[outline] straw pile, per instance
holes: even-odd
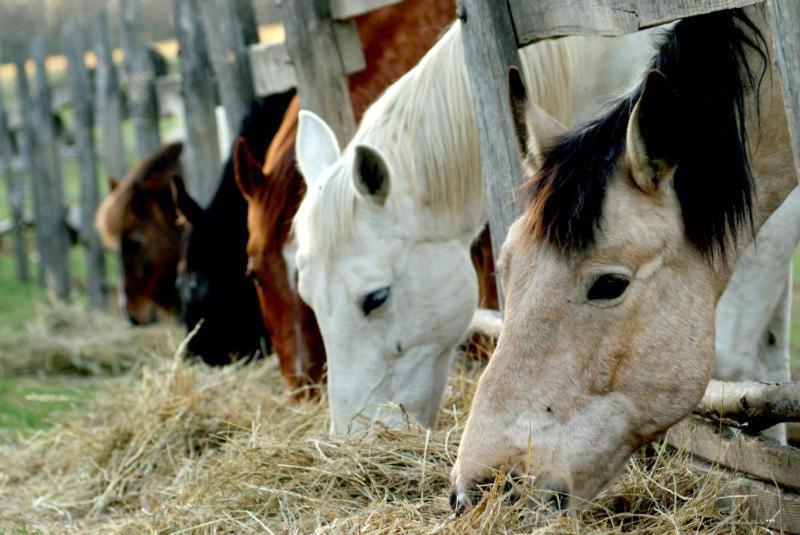
[[[325,401],[293,402],[284,394],[274,360],[222,369],[186,364],[179,357],[149,360],[129,373],[121,388],[118,378],[85,409],[48,430],[0,448],[0,530],[96,533],[259,533],[438,533],[499,532],[504,533],[729,532],[745,524],[742,511],[735,507],[727,517],[715,512],[719,482],[693,471],[687,458],[657,446],[641,454],[629,464],[625,474],[584,513],[568,516],[537,513],[526,499],[511,501],[502,493],[502,482],[496,483],[484,501],[467,515],[452,520],[448,505],[449,475],[479,370],[467,363],[460,363],[449,384],[437,429],[429,432],[414,425],[403,431],[377,429],[372,439],[339,440],[327,436],[328,419]]]

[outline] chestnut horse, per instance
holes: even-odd
[[[594,123],[553,139],[551,125],[516,117],[519,145],[530,154],[531,177],[525,188],[529,207],[510,229],[498,263],[506,300],[503,327],[493,356],[480,380],[454,466],[451,505],[459,511],[469,506],[475,485],[494,477],[499,466],[528,475],[536,488],[549,492],[555,506],[580,505],[595,496],[620,471],[633,451],[659,436],[693,409],[701,398],[713,372],[715,308],[740,253],[797,184],[779,78],[772,72],[763,10],[721,12],[683,20],[667,33],[645,80]],[[512,109],[531,109],[518,76],[512,76]]]
[[[234,154],[237,165],[237,175],[240,189],[249,206],[248,219],[249,239],[247,243],[248,274],[254,282],[261,306],[262,317],[279,359],[287,389],[294,390],[317,383],[324,377],[325,353],[314,314],[297,293],[294,263],[294,247],[290,234],[292,219],[305,192],[305,184],[295,164],[294,147],[299,107],[297,99],[287,111],[284,123],[269,149],[263,167],[246,145],[238,144]],[[356,117],[360,117],[366,107],[385,88],[415,64],[435,41],[446,24],[451,21],[455,6],[452,0],[407,0],[400,4],[369,13],[355,19],[367,61],[367,70],[350,77],[351,97]],[[492,295],[490,291],[488,304],[492,305]],[[487,286],[494,291],[493,282]]]
[[[96,212],[95,225],[105,245],[119,253],[121,286],[119,294],[120,308],[124,316],[135,325],[144,325],[174,314],[181,306],[175,283],[187,222],[179,215],[174,202],[173,183],[182,187],[182,173],[179,160],[183,144],[175,143],[160,147],[144,159],[120,182],[110,176],[108,194]]]

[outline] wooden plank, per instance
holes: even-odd
[[[203,206],[207,205],[217,189],[219,172],[221,164],[217,134],[215,110],[217,93],[200,12],[200,0],[175,0],[174,7],[177,35],[180,48],[180,86],[183,97],[183,112],[185,119],[186,139],[184,159],[184,168],[188,173],[185,182],[190,193]]]
[[[85,247],[86,267],[85,283],[88,307],[95,310],[102,310],[106,308],[106,301],[105,257],[100,238],[94,226],[95,215],[99,201],[99,189],[97,167],[94,146],[94,112],[93,93],[89,73],[84,61],[86,49],[84,40],[85,28],[77,19],[65,27],[64,36],[68,61],[68,78],[74,115],[74,127],[75,145],[80,171],[80,224],[79,229],[81,240]]]
[[[567,35],[590,34],[617,36],[637,31],[639,27],[636,9],[636,0],[599,0],[590,4],[584,0],[538,0],[534,2],[527,0],[510,0],[509,4],[517,29],[519,43],[527,43],[542,39]]]
[[[0,157],[3,173],[5,177],[6,195],[11,217],[11,226],[10,231],[12,235],[17,278],[22,281],[28,281],[30,277],[27,250],[24,233],[23,216],[24,189],[23,184],[13,165],[14,155],[13,146],[8,123],[8,117],[4,102],[4,98],[0,98]]]
[[[504,9],[498,9],[492,0],[458,0],[458,15],[462,22],[462,33],[469,80],[476,112],[483,174],[486,183],[490,231],[494,257],[498,257],[508,229],[521,213],[521,207],[516,203],[514,194],[524,175],[518,151],[509,96],[509,68],[513,66],[521,70],[510,13]],[[498,276],[496,281],[501,310],[504,301]]]
[[[31,44],[31,55],[36,66],[36,86],[33,120],[35,136],[36,157],[44,162],[38,171],[42,172],[40,197],[41,209],[37,218],[37,228],[41,228],[41,242],[39,249],[45,273],[45,283],[56,299],[64,301],[70,299],[71,281],[69,258],[70,240],[66,223],[66,208],[64,202],[63,178],[59,146],[52,112],[50,87],[45,65],[47,53],[44,36],[40,34],[34,38]]]
[[[297,85],[297,79],[293,65],[286,46],[282,43],[272,44],[263,43],[249,47],[249,58],[253,75],[255,92],[259,96],[265,96],[289,90]],[[366,62],[356,26],[352,21],[333,21],[333,29],[339,49],[340,59],[348,75],[363,71],[366,67]]]
[[[755,524],[774,532],[785,533],[800,533],[800,494],[781,489],[773,483],[764,483],[734,473],[719,467],[694,459],[691,464],[693,470],[703,473],[712,481],[718,481],[720,485],[720,497],[715,504],[715,508],[722,514],[728,514],[734,509],[743,505],[746,509],[748,518]]]
[[[800,489],[800,450],[787,446],[783,446],[767,440],[750,437],[726,427],[711,423],[697,416],[691,416],[674,425],[668,432],[665,439],[671,446],[687,451],[698,457],[768,482],[773,482],[787,488]]]
[[[155,84],[156,74],[154,62],[142,34],[142,22],[140,0],[121,0],[120,6],[122,18],[121,31],[123,49],[125,58],[124,63],[129,110],[135,133],[138,157],[144,157],[160,146],[159,117]]]
[[[286,45],[295,68],[298,90],[303,108],[314,112],[326,121],[342,145],[346,144],[355,132],[355,121],[351,105],[346,73],[333,27],[329,0],[284,0],[282,7],[282,14],[286,37]]]
[[[124,177],[127,167],[122,130],[123,110],[118,72],[112,56],[113,49],[111,43],[108,17],[105,9],[101,9],[94,16],[92,22],[92,31],[93,47],[96,57],[95,80],[95,94],[98,123],[101,133],[100,140],[101,152],[106,172],[118,180]]]
[[[800,3],[796,0],[770,0],[769,4],[773,31],[773,38],[778,69],[780,74],[788,123],[791,135],[796,174],[800,177],[800,29]]]
[[[216,77],[220,99],[225,109],[229,131],[233,139],[237,136],[240,124],[255,97],[253,89],[252,77],[244,34],[236,4],[225,0],[203,0],[200,4],[204,31],[211,61]]]
[[[19,107],[21,124],[19,130],[20,149],[26,164],[33,201],[34,220],[41,220],[41,212],[44,202],[42,198],[44,194],[42,160],[37,157],[36,138],[33,123],[33,102],[24,57],[21,51],[16,51],[14,59],[16,78],[16,90]],[[44,242],[41,225],[36,225],[35,232],[36,246],[40,259],[43,257],[41,249]],[[37,281],[41,287],[45,287],[45,276],[44,263],[40,260],[37,265]]]
[[[509,5],[516,30],[518,46],[523,46],[542,39],[576,34],[589,35],[618,36],[683,18],[721,10],[743,7],[763,2],[763,0],[557,0],[509,0]]]
[[[330,0],[331,12],[333,18],[339,20],[348,19],[388,6],[397,4],[402,0]]]

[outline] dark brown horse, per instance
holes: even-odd
[[[148,324],[173,314],[180,308],[180,300],[175,284],[177,271],[187,224],[176,208],[174,200],[174,185],[182,186],[182,174],[179,158],[182,151],[181,142],[162,146],[145,158],[120,182],[110,177],[109,193],[98,209],[95,221],[96,227],[106,246],[119,252],[121,281],[120,306],[122,313],[135,325]]]
[[[288,110],[282,126],[267,154],[264,166],[243,143],[238,143],[234,155],[239,186],[248,204],[248,273],[256,285],[263,319],[277,353],[287,388],[293,390],[317,383],[323,378],[325,359],[324,347],[313,312],[297,294],[293,244],[291,238],[291,223],[305,192],[305,183],[297,168],[295,160],[295,144],[299,107],[299,101],[295,101]],[[454,13],[452,0],[409,0],[399,5],[365,15],[356,19],[367,59],[367,70],[350,78],[351,97],[357,118],[380,92],[415,65],[437,38]],[[491,249],[486,232],[472,255],[481,275],[482,305],[496,306]]]

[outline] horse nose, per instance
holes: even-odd
[[[566,510],[569,506],[569,487],[564,481],[554,478],[549,478],[542,487],[543,497],[546,501],[552,511],[557,512]]]

